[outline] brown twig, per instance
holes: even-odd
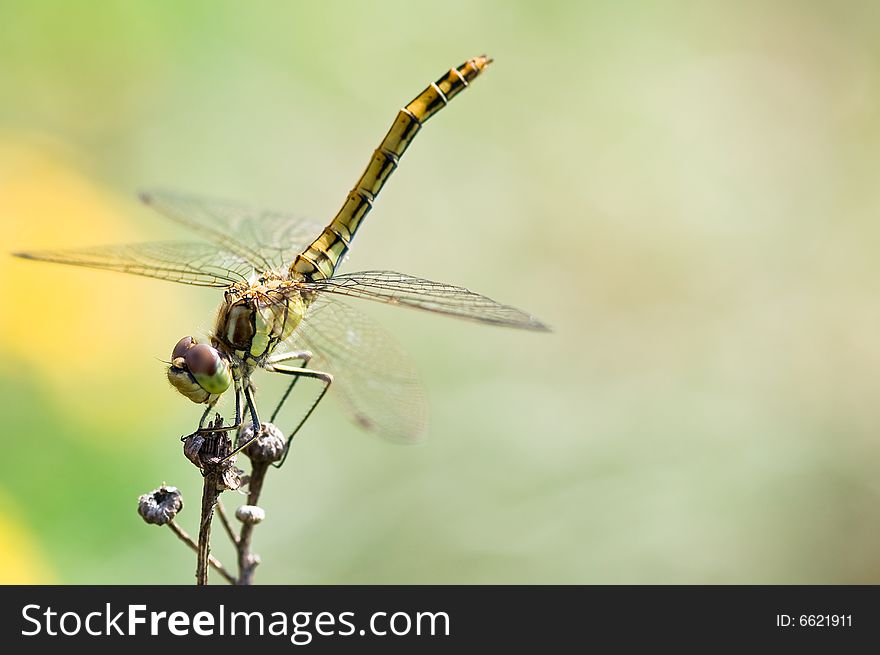
[[[197,548],[197,558],[196,581],[197,585],[206,585],[208,581],[208,569],[210,553],[210,535],[215,506],[220,494],[227,489],[236,489],[241,485],[240,472],[228,456],[232,449],[231,439],[228,434],[228,430],[223,430],[223,419],[218,413],[207,428],[216,430],[205,434],[197,432],[187,437],[184,442],[184,453],[203,473],[203,487]]]
[[[211,526],[215,505],[220,492],[218,488],[218,476],[216,472],[212,471],[205,474],[203,481],[203,487],[200,524],[197,548],[197,562],[196,581],[197,585],[208,585],[208,565],[210,554],[210,538]]]
[[[263,520],[265,513],[258,505],[266,474],[271,464],[282,460],[285,450],[285,440],[280,430],[271,423],[264,423],[255,438],[253,428],[246,427],[239,436],[239,441],[250,443],[242,452],[251,460],[251,472],[249,477],[247,505],[237,508],[236,517],[243,523],[237,544],[239,573],[238,585],[253,585],[254,572],[261,559],[252,549],[254,527]]]
[[[232,526],[226,513],[222,502],[218,499],[216,506],[216,512],[226,532],[233,544],[237,547],[239,543],[239,537],[235,533],[234,529]]]
[[[240,537],[237,544],[238,554],[239,578],[238,585],[252,585],[254,572],[260,561],[259,556],[251,551],[253,532],[256,522],[245,522],[242,527]],[[248,505],[257,507],[266,472],[269,467],[269,462],[252,461],[252,469],[248,486]]]
[[[177,535],[179,539],[185,543],[194,551],[198,552],[198,546],[191,536],[182,529],[175,521],[171,520],[167,524],[172,531]],[[232,584],[236,584],[237,580],[235,576],[228,572],[221,562],[213,556],[209,555],[208,560],[209,564],[225,579]]]
[[[228,428],[224,429],[222,417],[218,414],[205,430],[199,430],[183,438],[184,455],[202,472],[203,484],[198,535],[196,541],[173,520],[183,508],[183,499],[178,489],[166,484],[138,498],[138,512],[147,524],[168,525],[175,535],[197,554],[196,581],[198,585],[208,585],[208,568],[213,567],[228,583],[251,586],[260,558],[252,549],[254,527],[264,519],[265,511],[257,505],[270,464],[283,460],[286,449],[284,435],[273,424],[263,424],[255,437],[253,427],[248,426],[239,433],[238,442],[246,445],[241,450],[251,461],[251,474],[245,479],[242,471],[235,466],[231,439]],[[239,572],[237,577],[228,571],[217,559],[210,555],[211,524],[215,513],[219,516],[224,529],[236,548]],[[243,525],[238,535],[218,498],[223,491],[239,489],[246,480],[248,485],[247,503],[236,510],[235,516]]]

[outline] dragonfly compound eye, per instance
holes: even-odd
[[[187,349],[183,357],[186,367],[201,387],[210,394],[221,394],[230,386],[232,378],[228,364],[220,355],[216,349],[206,344],[196,344]]]
[[[172,361],[184,357],[184,356],[189,348],[198,343],[192,336],[188,336],[179,340],[175,346],[172,353]]]
[[[216,349],[206,344],[200,344],[192,337],[183,337],[173,349],[171,364],[167,371],[167,378],[180,393],[196,403],[205,403],[214,400],[230,386],[232,378],[228,363],[222,358]]]

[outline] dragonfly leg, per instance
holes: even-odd
[[[266,367],[270,371],[293,376],[294,380],[291,384],[291,388],[298,378],[304,377],[316,379],[323,383],[321,391],[305,414],[287,438],[283,455],[280,461],[272,465],[280,469],[283,464],[288,454],[292,440],[318,405],[325,395],[333,380],[333,376],[331,374],[302,367],[298,367],[278,366],[273,364]]]
[[[204,428],[204,424],[208,416],[216,404],[216,402],[208,403],[201,417],[198,425],[197,432]]]
[[[300,360],[300,368],[308,368],[308,365],[313,355],[310,351],[295,351],[282,354],[269,358],[268,363],[271,366],[278,364],[295,360]],[[270,417],[269,422],[273,424],[277,416],[293,389],[299,379],[299,376],[294,376]]]
[[[218,427],[210,427],[200,428],[190,434],[181,437],[181,441],[184,441],[188,438],[195,435],[204,435],[219,432],[228,432],[238,430],[242,424],[241,422],[235,422],[237,424]]]
[[[267,362],[270,366],[281,363],[288,362],[294,360],[300,360],[306,363],[313,357],[313,353],[310,351],[305,350],[301,351],[291,351],[274,355],[268,358]]]
[[[187,435],[180,436],[180,441],[185,441],[190,437],[197,434],[206,434],[215,430],[211,429],[204,428],[205,421],[215,406],[217,401],[215,400],[214,402],[208,403],[201,417],[196,431]]]
[[[221,463],[226,461],[234,457],[253,442],[259,436],[261,424],[255,405],[250,389],[250,385],[246,382],[243,388],[244,395],[251,417],[253,428],[253,436],[245,443],[236,447],[232,452],[221,460]],[[243,424],[243,416],[239,416],[239,410],[237,406],[236,414],[237,413],[236,429],[240,428]],[[239,403],[237,394],[237,405]]]
[[[240,425],[243,423],[243,418],[241,410],[241,386],[240,382],[236,379],[235,386],[235,424]]]
[[[216,405],[217,401],[208,404],[200,420],[197,430],[190,434],[181,437],[181,441],[184,441],[190,437],[199,434],[208,434],[216,432],[227,432],[239,429],[243,422],[243,418],[241,414],[241,390],[240,385],[236,382],[235,393],[236,414],[234,424],[232,425],[215,428],[205,428],[204,423],[210,413]]]
[[[261,424],[256,408],[251,392],[250,384],[248,384],[243,388],[244,395],[251,417],[252,424],[256,433],[260,430]],[[243,422],[243,416],[242,418],[242,424]]]

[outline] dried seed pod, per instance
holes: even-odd
[[[193,434],[186,437],[183,448],[185,456],[195,465],[201,469],[202,466],[200,455],[205,439],[201,434]]]
[[[265,512],[261,507],[253,505],[244,505],[237,508],[235,515],[238,520],[245,524],[259,524],[265,517]]]
[[[139,496],[138,512],[147,523],[159,525],[164,525],[171,521],[183,507],[183,499],[177,488],[164,485],[150,493]]]
[[[286,442],[282,431],[271,423],[263,423],[256,439],[242,451],[253,462],[277,462],[283,457]],[[239,432],[237,443],[242,444],[253,438],[254,432],[252,425],[242,426]]]
[[[204,472],[210,467],[222,466],[229,467],[233,465],[232,460],[226,458],[232,450],[231,439],[227,431],[219,430],[215,432],[195,432],[183,438],[183,450],[186,457]],[[223,427],[223,418],[217,413],[215,419],[206,426],[207,430]]]

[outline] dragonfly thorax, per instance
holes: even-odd
[[[259,364],[270,355],[277,345],[289,337],[303,318],[307,303],[298,289],[296,282],[279,278],[268,279],[264,277],[247,284],[236,285],[227,290],[224,301],[219,310],[214,333],[214,337],[218,344],[236,358],[245,361],[251,360]]]

